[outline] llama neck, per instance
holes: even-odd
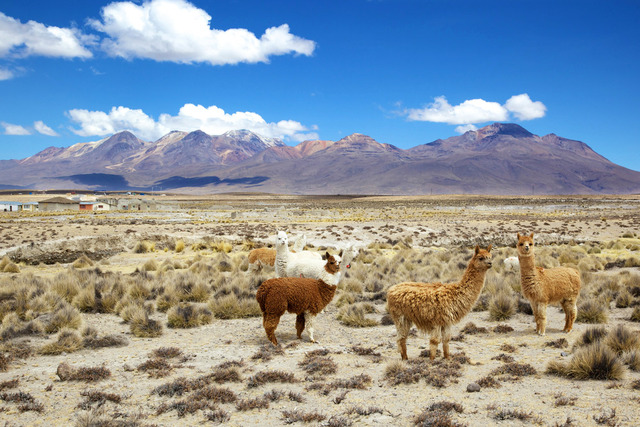
[[[324,307],[330,303],[334,296],[336,291],[337,287],[336,285],[330,285],[326,283],[322,280],[318,280],[318,288],[322,302],[322,306]]]
[[[475,302],[475,301],[480,294],[484,285],[486,274],[486,269],[481,270],[473,267],[471,262],[470,263],[458,285],[459,285],[459,289],[464,295],[468,295],[472,300],[471,303]]]
[[[524,255],[518,254],[518,257],[520,266],[521,276],[523,278],[527,277],[534,276],[536,271],[535,264],[535,258],[533,253],[528,255]]]

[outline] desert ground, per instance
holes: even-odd
[[[0,419],[8,426],[28,425],[125,426],[224,424],[233,426],[302,424],[339,426],[356,425],[466,425],[635,426],[640,419],[640,196],[487,197],[483,196],[365,197],[316,197],[250,194],[208,196],[146,195],[159,203],[155,211],[0,213]],[[315,322],[315,343],[295,337],[295,315],[285,313],[276,331],[280,346],[275,347],[267,340],[254,293],[261,282],[276,275],[270,266],[254,273],[248,266],[247,255],[252,248],[273,246],[277,230],[287,231],[291,244],[300,235],[306,236],[308,250],[336,253],[354,243],[361,250],[338,287],[335,297]],[[453,282],[461,278],[476,245],[484,248],[492,244],[493,262],[481,295],[471,312],[453,327],[452,359],[428,359],[429,339],[414,329],[408,341],[408,361],[402,362],[396,346],[396,331],[386,312],[386,289],[400,281]],[[558,306],[549,306],[546,336],[537,335],[529,305],[521,294],[519,270],[509,272],[501,261],[516,254],[516,233],[533,233],[536,241],[536,264],[543,267],[568,266],[579,270],[582,280],[577,321],[571,334],[563,333],[564,314]],[[1,200],[38,201],[49,196],[2,194]],[[596,347],[606,354],[598,360]]]

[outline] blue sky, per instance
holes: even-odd
[[[550,1],[362,0],[258,1],[152,0],[127,2],[12,0],[0,3],[0,159],[24,158],[50,146],[64,146],[97,140],[126,128],[144,140],[154,140],[171,130],[202,130],[213,135],[235,128],[247,128],[268,137],[279,137],[292,146],[305,139],[337,140],[356,131],[405,149],[499,121],[518,123],[539,136],[550,133],[583,141],[613,162],[640,171],[640,3],[636,1]]]

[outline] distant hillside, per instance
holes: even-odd
[[[515,124],[495,123],[478,130],[404,150],[389,144],[380,143],[368,136],[356,133],[337,141],[305,141],[292,148],[277,139],[264,138],[250,131],[240,130],[214,136],[201,132],[172,132],[154,142],[142,141],[130,132],[121,132],[97,142],[81,143],[65,148],[51,147],[25,159],[0,161],[0,188],[28,188],[41,189],[74,188],[102,190],[173,190],[206,193],[233,191],[257,191],[297,194],[533,194],[619,194],[640,193],[640,173],[614,164],[592,150],[587,144],[550,134],[540,137]]]

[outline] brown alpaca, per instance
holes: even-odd
[[[253,269],[259,269],[265,266],[274,266],[276,255],[276,250],[269,248],[258,248],[250,251],[248,258],[249,264]]]
[[[300,338],[305,328],[305,324],[308,324],[309,337],[311,342],[315,342],[314,337],[313,319],[329,304],[334,297],[337,285],[329,285],[321,280],[307,278],[286,277],[270,279],[262,282],[257,291],[256,298],[263,314],[263,324],[267,337],[274,345],[278,344],[275,334],[280,318],[287,311],[297,315],[296,322],[297,337]],[[339,274],[339,265],[334,258],[327,253],[327,262],[324,269],[331,274]]]
[[[529,300],[533,311],[536,324],[536,332],[540,335],[544,335],[546,328],[546,312],[548,304],[560,303],[565,313],[565,321],[564,332],[570,332],[577,315],[577,300],[581,286],[581,281],[579,272],[573,268],[559,267],[547,269],[535,266],[533,233],[529,236],[522,236],[518,233],[517,251],[520,265],[522,294]]]
[[[387,293],[387,308],[396,327],[398,339],[398,347],[402,360],[408,360],[407,354],[406,341],[413,323],[420,331],[430,334],[430,358],[434,360],[438,345],[442,341],[444,358],[449,358],[449,342],[451,334],[451,326],[457,323],[469,312],[479,296],[484,285],[486,272],[492,266],[491,244],[485,251],[476,246],[474,254],[460,282],[446,284],[440,283],[402,283],[392,286]]]

